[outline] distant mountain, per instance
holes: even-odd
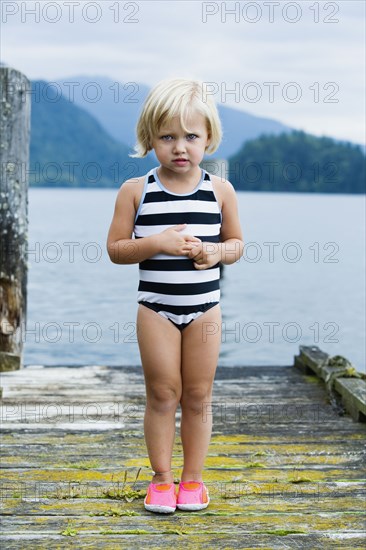
[[[88,77],[80,76],[74,76],[55,81],[60,88],[65,98],[69,99],[87,111],[100,122],[108,133],[116,140],[125,144],[132,149],[135,142],[135,127],[142,104],[149,91],[149,86],[134,82],[123,84],[104,77],[92,76]]]
[[[292,128],[288,127],[277,121],[265,118],[257,117],[241,111],[218,104],[218,109],[223,129],[223,137],[222,142],[217,152],[213,155],[218,158],[228,158],[239,150],[245,142],[254,139],[263,134],[276,135],[286,132],[291,132]]]
[[[92,78],[64,78],[62,84],[39,81],[32,82],[31,136],[30,157],[30,186],[96,187],[119,187],[126,179],[144,174],[159,163],[152,151],[145,159],[133,159],[127,155],[132,152],[135,140],[134,129],[143,102],[148,92],[148,87],[136,83],[118,84],[108,79]],[[229,178],[237,189],[252,190],[364,193],[365,156],[363,147],[325,137],[321,138],[293,130],[273,120],[255,117],[219,104],[219,109],[224,131],[223,143],[213,157],[217,159],[224,158],[229,160]],[[293,166],[285,175],[278,171],[278,166],[283,168],[294,162],[302,171],[300,176],[295,175]],[[245,169],[251,164],[259,167],[260,177],[255,177]],[[276,167],[275,177],[268,175],[268,162]]]
[[[286,133],[276,136],[265,135],[251,141],[246,142],[240,150],[229,159],[230,180],[236,189],[250,191],[316,192],[325,193],[352,193],[365,194],[366,163],[364,152],[360,146],[349,143],[339,143],[331,138],[313,136],[301,131],[296,131],[290,134]]]
[[[61,95],[52,94],[52,88],[46,81],[33,81],[32,86],[31,125],[30,163],[30,185],[38,185],[74,187],[118,187],[127,178],[144,174],[151,166],[151,161],[129,158],[128,154],[131,150],[127,145],[117,142],[89,112],[66,99]]]
[[[143,84],[134,82],[120,83],[107,78],[96,76],[75,76],[55,81],[63,93],[77,104],[92,114],[115,139],[124,143],[132,148],[135,143],[135,126],[144,101],[149,92],[150,88]],[[218,104],[218,109],[223,128],[223,141],[214,156],[218,158],[227,158],[239,150],[244,142],[265,133],[277,135],[283,132],[292,131],[292,129],[275,120],[257,117],[233,108]],[[151,155],[151,159],[155,159],[155,155]]]

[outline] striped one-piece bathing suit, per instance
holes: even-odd
[[[170,321],[181,330],[210,308],[219,303],[220,295],[220,270],[219,263],[207,269],[198,270],[194,267],[193,260],[187,257],[162,254],[158,254],[139,263],[139,281],[137,301],[155,311]],[[176,225],[186,223],[186,227],[181,234],[192,235],[206,242],[218,243],[222,218],[220,207],[215,196],[210,175],[202,168],[200,181],[192,192],[180,194],[167,190],[158,178],[157,168],[153,168],[146,176],[143,193],[135,219],[134,234],[136,239],[156,234]]]

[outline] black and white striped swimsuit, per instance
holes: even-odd
[[[220,272],[219,263],[205,270],[197,270],[194,266],[193,261],[186,256],[158,254],[139,263],[139,283],[137,301],[155,311],[172,322],[181,330],[210,308],[219,303],[220,295]],[[221,210],[216,198],[209,173],[202,169],[200,181],[192,192],[180,194],[167,190],[157,176],[157,168],[153,168],[146,176],[143,193],[135,219],[134,233],[136,239],[159,233],[175,225],[186,223],[186,227],[181,233],[196,236],[202,241],[218,243],[222,218]]]

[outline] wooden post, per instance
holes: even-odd
[[[14,370],[22,367],[23,340],[22,336],[26,321],[27,265],[28,193],[28,180],[30,125],[30,82],[23,74],[9,67],[0,66],[0,130],[1,134],[0,163],[1,176],[0,185],[0,371]]]

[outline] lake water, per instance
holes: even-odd
[[[223,327],[220,365],[291,365],[300,345],[316,345],[331,355],[339,354],[348,358],[358,370],[365,371],[365,197],[352,195],[238,192],[240,214],[246,248],[243,258],[238,262],[225,268],[221,285],[222,295]],[[105,246],[117,190],[43,189],[29,189],[29,254],[27,330],[23,332],[24,346],[24,364],[69,365],[99,364],[114,365],[140,365],[135,326],[137,307],[138,265],[115,265],[110,262]]]

